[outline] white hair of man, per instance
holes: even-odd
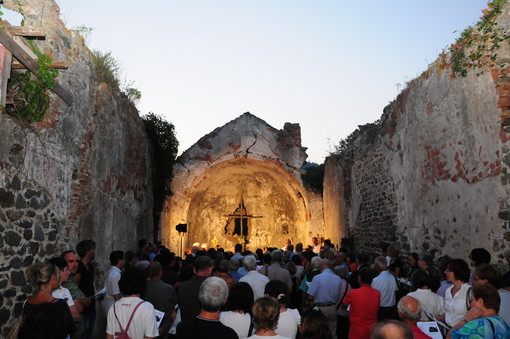
[[[227,299],[228,295],[228,288],[226,283],[223,279],[216,277],[210,277],[204,280],[200,286],[199,293],[199,300],[201,304],[203,309],[208,312],[215,312],[219,311]]]
[[[249,271],[255,270],[257,266],[256,260],[254,256],[250,255],[248,255],[243,258],[243,266]]]
[[[397,309],[402,313],[403,319],[405,319],[415,321],[419,321],[421,317],[422,312],[422,308],[421,303],[419,300],[415,299],[417,302],[417,306],[416,310],[410,310],[407,306],[405,300],[407,299],[403,298],[398,302],[397,307]]]
[[[375,259],[374,265],[376,268],[378,267],[380,271],[384,271],[387,270],[388,266],[386,258],[384,256],[380,256]]]
[[[316,257],[312,257],[311,262],[311,267],[314,268],[319,268],[322,258],[321,260],[320,256],[314,256]]]

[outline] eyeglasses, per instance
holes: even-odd
[[[451,273],[453,272],[449,269],[447,269],[446,268],[445,273]]]

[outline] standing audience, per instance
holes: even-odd
[[[318,307],[328,320],[328,325],[334,339],[337,337],[336,332],[337,323],[336,304],[339,298],[342,283],[340,277],[333,273],[331,261],[327,259],[322,259],[320,262],[320,267],[321,273],[314,277],[310,284],[307,292],[309,300],[313,300],[314,306]]]
[[[275,298],[279,302],[280,308],[280,313],[278,322],[275,331],[278,335],[295,339],[297,334],[298,328],[300,324],[301,318],[298,310],[289,308],[287,307],[289,303],[289,290],[287,285],[283,281],[277,280],[271,280],[265,287],[265,295]]]
[[[377,290],[371,287],[374,277],[374,272],[369,268],[363,268],[357,272],[359,272],[358,279],[359,288],[350,290],[343,300],[343,304],[350,307],[349,314],[350,325],[349,328],[349,338],[366,339],[370,338],[370,328],[377,323],[380,301],[380,292]]]
[[[141,299],[140,295],[144,288],[146,283],[145,277],[137,268],[131,268],[124,271],[119,282],[119,287],[122,294],[122,298],[116,301],[110,308],[107,315],[106,339],[116,339],[118,334],[124,331],[128,334],[130,338],[136,338],[153,339],[159,336],[154,308],[152,304]]]
[[[223,279],[216,277],[209,277],[201,283],[198,297],[201,305],[201,309],[198,315],[188,320],[184,320],[177,325],[177,339],[205,338],[212,339],[238,339],[236,332],[232,329],[222,324],[219,319],[219,315],[221,307],[227,299],[228,295],[228,288],[226,283]]]
[[[280,305],[276,299],[272,297],[266,296],[256,300],[252,308],[253,316],[253,320],[255,324],[256,331],[255,334],[246,339],[289,339],[291,338],[278,335],[275,331],[275,327],[277,326],[280,313]]]

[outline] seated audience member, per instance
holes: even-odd
[[[398,302],[397,307],[399,316],[404,324],[409,327],[412,331],[415,339],[432,339],[417,327],[417,323],[420,319],[421,314],[422,310],[420,303],[417,299],[407,296],[405,296]]]
[[[444,307],[444,298],[431,291],[429,287],[433,278],[424,271],[418,268],[413,275],[412,280],[412,285],[416,290],[407,294],[407,295],[416,299],[420,301],[423,310],[420,319],[422,321],[430,321],[434,319],[429,319],[425,313],[425,311],[434,316],[439,316],[445,314]]]
[[[119,281],[119,287],[122,294],[122,298],[116,301],[109,309],[107,317],[106,339],[112,339],[117,337],[117,333],[121,332],[121,327],[132,338],[155,338],[159,336],[154,308],[152,304],[141,299],[140,295],[146,284],[146,278],[137,268],[130,268],[123,272]],[[131,323],[127,326],[131,317]]]
[[[251,311],[254,300],[253,292],[249,284],[244,282],[239,282],[230,289],[226,303],[222,306],[219,318],[220,322],[234,330],[237,334],[239,338],[245,338],[252,335],[253,329]]]
[[[374,272],[369,268],[363,268],[357,272],[359,272],[358,279],[359,288],[350,290],[342,301],[345,306],[350,306],[349,317],[350,324],[349,331],[349,338],[367,339],[370,338],[370,328],[377,323],[380,300],[380,292],[370,286],[374,277]]]
[[[255,324],[256,331],[255,334],[246,339],[259,339],[263,338],[282,339],[290,339],[290,338],[279,335],[274,331],[275,327],[277,326],[280,313],[280,306],[277,300],[272,297],[267,296],[257,299],[254,303],[252,308],[253,316],[253,320]]]
[[[209,277],[200,284],[199,295],[199,300],[201,304],[201,310],[197,317],[180,322],[177,326],[177,339],[203,338],[214,339],[236,339],[239,337],[233,329],[222,324],[219,319],[220,310],[227,299],[228,295],[228,289],[227,285],[223,279],[216,277]]]
[[[265,287],[264,295],[276,298],[280,305],[280,313],[278,322],[275,331],[278,335],[295,339],[301,318],[299,312],[295,309],[287,308],[289,301],[289,297],[290,293],[288,287],[284,282],[277,280],[272,280]]]
[[[385,320],[378,323],[372,328],[372,333],[369,339],[414,339],[412,330],[400,321],[392,319],[390,320]]]
[[[302,317],[301,321],[301,325],[299,329],[300,334],[299,337],[301,339],[332,339],[332,335],[329,329],[327,319],[321,311],[317,308],[310,308],[309,310],[305,311]]]
[[[457,339],[462,338],[483,338],[496,338],[510,338],[510,327],[498,314],[500,306],[500,298],[497,289],[489,283],[474,286],[472,289],[472,295],[471,308],[468,313],[463,316],[461,320],[454,325],[448,334],[447,338]]]

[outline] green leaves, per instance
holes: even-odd
[[[37,48],[33,47],[33,51],[37,55],[39,68],[37,77],[28,70],[20,74],[13,74],[8,84],[8,93],[12,94],[14,103],[6,107],[3,112],[28,123],[43,121],[42,120],[50,104],[50,99],[48,91],[54,88],[56,84],[55,78],[58,76],[58,71],[50,68],[52,59],[40,52]]]

